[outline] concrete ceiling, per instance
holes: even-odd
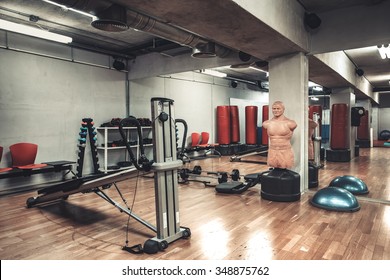
[[[0,18],[29,25],[38,25],[43,28],[72,37],[74,46],[132,59],[156,53],[176,59],[190,56],[192,49],[196,45],[209,41],[214,42],[220,50],[228,49],[231,53],[222,55],[230,58],[235,55],[235,59],[226,60],[220,59],[212,68],[224,66],[221,70],[233,77],[253,81],[266,80],[265,74],[247,67],[257,61],[266,61],[276,57],[298,52],[309,53],[309,79],[328,88],[352,86],[350,82],[311,54],[310,39],[302,38],[298,40],[287,38],[275,29],[242,7],[244,1],[218,0],[211,1],[203,0],[184,1],[180,0],[111,0],[80,1],[72,0],[55,2],[94,14],[106,9],[114,3],[126,7],[128,24],[137,27],[120,32],[108,32],[91,27],[91,18],[79,14],[40,0],[1,0],[0,5]],[[355,66],[364,70],[364,76],[374,89],[389,90],[390,70],[390,59],[384,60],[380,59],[376,48],[366,44],[379,41],[362,39],[362,44],[354,43],[355,48],[344,49],[335,35],[334,44],[328,40],[327,44],[335,46],[337,51],[344,51]],[[341,11],[346,14],[354,12],[358,9],[369,11],[390,0],[298,0],[292,4],[301,6],[305,12],[318,14],[320,18],[329,19],[332,14]],[[376,38],[390,38],[390,31],[386,27],[382,33],[378,33]],[[244,53],[252,56],[249,61],[244,61],[240,55]],[[357,99],[363,99],[368,97],[357,90]],[[243,67],[228,68],[226,63],[240,65]],[[31,21],[31,15],[39,17],[37,22]],[[272,6],[273,1],[263,1]],[[177,67],[177,71],[189,69]],[[257,67],[267,70],[267,66]],[[197,67],[202,64],[198,62]]]

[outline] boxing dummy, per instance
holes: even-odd
[[[279,168],[283,169],[292,168],[294,164],[294,155],[292,147],[290,141],[292,137],[294,130],[297,126],[296,122],[287,118],[284,114],[285,107],[281,101],[275,101],[272,106],[272,110],[273,118],[270,119],[263,122],[263,126],[267,131],[269,138],[269,146],[267,159],[267,163],[270,167]]]

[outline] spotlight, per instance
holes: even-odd
[[[122,71],[126,69],[126,65],[125,64],[122,60],[118,59],[115,59],[113,63],[113,68],[119,71]]]
[[[241,61],[246,62],[248,62],[251,58],[252,56],[244,52],[240,51],[239,53],[239,57]]]
[[[255,64],[257,67],[267,67],[268,66],[268,62],[266,61],[256,61]]]
[[[306,13],[305,11],[304,19],[304,23],[309,27],[312,29],[314,29],[318,28],[321,24],[321,19],[314,13]]]
[[[364,74],[364,70],[363,70],[359,68],[357,69],[356,70],[356,74],[359,76],[363,76]]]

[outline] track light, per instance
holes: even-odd
[[[19,24],[3,20],[0,19],[0,29],[1,29],[22,34],[39,38],[58,42],[63,43],[71,43],[73,38],[50,32],[49,31],[33,27],[26,25]]]

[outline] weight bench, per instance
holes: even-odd
[[[220,193],[231,194],[240,194],[259,183],[260,183],[260,180],[262,173],[252,173],[254,174],[249,174],[244,176],[244,178],[245,182],[236,181],[226,182],[220,184],[215,187],[216,191],[216,192]]]
[[[46,162],[42,164],[45,164],[41,167],[35,168],[19,168],[15,167],[8,171],[2,172],[0,174],[0,179],[10,178],[21,177],[25,177],[30,176],[36,174],[40,174],[53,172],[68,171],[67,173],[72,172],[72,164],[76,163],[75,162],[69,161],[54,161],[52,162]]]

